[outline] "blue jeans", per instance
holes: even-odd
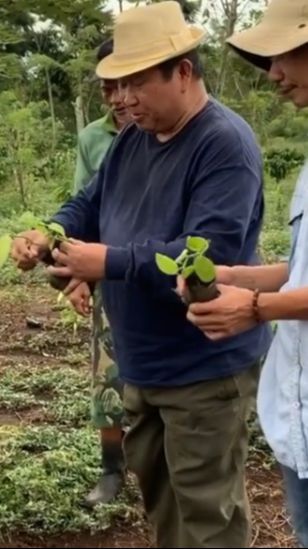
[[[292,519],[292,523],[297,537],[301,547],[308,548],[308,479],[299,479],[296,472],[282,465],[282,470],[286,489],[288,509]]]

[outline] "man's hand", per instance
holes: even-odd
[[[61,243],[60,248],[53,250],[52,255],[56,262],[60,264],[60,266],[52,266],[48,267],[48,270],[51,274],[62,277],[71,277],[80,279],[84,281],[98,281],[105,277],[105,265],[107,250],[107,246],[103,244],[87,243],[71,239],[68,241]]]
[[[29,230],[21,233],[15,238],[12,245],[11,254],[12,259],[16,262],[17,267],[25,271],[33,269],[49,249],[49,241],[48,237],[38,230]]]
[[[253,293],[251,290],[230,286],[218,285],[218,289],[221,294],[218,298],[206,303],[195,303],[190,305],[187,315],[188,320],[200,329],[211,340],[215,341],[235,335],[252,328],[257,324],[254,317],[253,306]]]
[[[91,292],[89,286],[86,282],[79,282],[79,285],[72,291],[67,295],[67,298],[70,302],[74,308],[77,313],[83,316],[88,316],[91,311],[90,301],[91,297]]]
[[[64,289],[62,293],[66,296],[69,296],[80,284],[84,282],[83,280],[76,278],[71,278],[69,282]]]

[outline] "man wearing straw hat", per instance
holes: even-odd
[[[212,258],[219,263],[252,263],[256,261],[255,250],[263,215],[262,167],[260,152],[251,129],[240,117],[208,96],[202,80],[202,72],[196,48],[204,38],[204,31],[186,24],[178,2],[168,1],[124,11],[116,20],[114,32],[114,52],[98,64],[97,73],[101,78],[119,79],[125,105],[135,123],[125,128],[113,143],[98,173],[89,186],[61,208],[54,220],[63,225],[68,236],[81,240],[63,243],[53,255],[63,267],[51,268],[52,273],[84,280],[101,280],[105,310],[111,325],[117,361],[124,384],[124,403],[131,425],[124,442],[127,465],[138,477],[147,513],[154,526],[158,547],[246,547],[249,542],[249,514],[245,489],[244,468],[247,451],[247,433],[246,420],[257,385],[260,357],[268,350],[270,335],[266,326],[258,326],[247,333],[222,344],[214,344],[186,320],[186,308],[173,290],[175,283],[157,270],[154,253],[161,252],[176,258],[185,245],[187,236],[192,234],[210,238]],[[25,246],[25,239],[16,239],[12,255],[22,268],[34,254],[37,258],[47,247],[49,241],[39,233],[33,232]]]
[[[263,429],[269,442],[282,466],[287,492],[289,506],[297,534],[302,546],[308,547],[308,306],[308,164],[306,163],[301,174],[291,203],[290,220],[292,231],[292,245],[289,263],[258,267],[219,268],[221,282],[233,286],[220,286],[222,296],[211,304],[195,304],[190,307],[189,319],[199,327],[214,341],[222,340],[267,321],[279,320],[277,332],[264,366],[259,389],[258,408]],[[231,37],[228,42],[240,55],[261,69],[268,71],[268,77],[276,86],[281,97],[291,101],[299,108],[308,107],[308,0],[273,0],[259,25]]]

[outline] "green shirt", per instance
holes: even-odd
[[[85,127],[78,135],[77,156],[73,192],[75,194],[87,184],[98,170],[103,159],[107,151],[117,132],[116,126],[112,117],[111,110],[104,117],[94,121]]]

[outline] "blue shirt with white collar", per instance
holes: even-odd
[[[279,321],[276,334],[265,363],[261,377],[258,398],[258,409],[261,423],[267,439],[279,462],[297,472],[300,479],[308,478],[308,321],[292,321]],[[302,171],[292,200],[290,212],[290,224],[292,228],[292,245],[289,264],[290,273],[288,282],[282,287],[282,292],[308,286],[308,162]]]

